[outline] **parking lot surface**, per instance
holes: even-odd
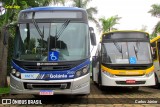
[[[160,107],[160,89],[157,89],[153,87],[139,87],[141,88],[137,91],[134,90],[130,88],[118,87],[106,87],[102,89],[101,89],[96,85],[92,82],[91,83],[91,93],[88,95],[60,95],[48,96],[44,96],[36,97],[32,95],[15,95],[5,96],[1,98],[4,99],[12,99],[12,101],[12,104],[0,104],[0,107],[18,107],[16,106],[23,107],[68,107]],[[18,102],[18,100],[25,101],[27,101],[27,104],[22,104],[22,102]],[[17,104],[17,102],[19,103],[21,104]],[[13,100],[17,100],[15,101],[13,101]],[[29,106],[28,104],[29,101]]]

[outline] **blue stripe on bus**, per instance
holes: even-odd
[[[69,70],[59,71],[28,71],[20,67],[12,61],[12,64],[13,68],[14,68],[20,72],[23,73],[27,73],[25,74],[30,73],[39,73],[39,76],[35,79],[38,80],[39,79],[44,80],[42,79],[49,80],[54,80],[69,79],[73,79],[76,71],[80,70],[81,69],[87,65],[91,64],[90,63],[90,61],[88,58],[86,61],[75,67]],[[47,75],[50,77],[53,77],[51,78],[45,78],[46,74]]]
[[[85,9],[74,7],[36,7],[32,8],[29,8],[21,11],[35,11],[48,10],[83,10]]]

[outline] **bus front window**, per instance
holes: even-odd
[[[108,42],[110,43],[103,43],[102,46],[102,62],[108,64],[148,64],[152,63],[152,58],[150,52],[150,47],[149,43],[145,42],[115,42],[117,43],[113,42]],[[130,61],[132,57],[134,59],[134,63],[131,63]]]
[[[88,28],[87,24],[83,23],[68,23],[67,27],[63,25],[66,24],[64,22],[60,23],[37,23],[39,29],[32,23],[19,24],[19,29],[20,33],[19,34],[17,33],[15,41],[15,47],[14,58],[19,60],[36,61],[48,61],[48,53],[55,50],[59,52],[59,57],[58,61],[62,61],[79,60],[87,58],[89,56],[89,52],[88,44],[89,46]],[[38,30],[42,33],[41,36]]]

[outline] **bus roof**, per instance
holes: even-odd
[[[35,11],[39,11],[52,10],[83,10],[85,9],[74,7],[33,7],[35,8],[30,8],[20,11],[22,12]]]
[[[149,34],[147,32],[135,30],[115,30],[117,31],[112,31],[103,33],[102,35],[111,33],[120,32],[140,32]]]
[[[37,18],[37,22],[50,22],[54,20],[52,19],[57,20],[66,20],[66,18],[70,20],[79,21],[84,22],[88,24],[88,18],[86,10],[81,8],[75,7],[33,7],[35,8],[30,8],[23,10],[21,10],[18,16],[18,23],[24,23],[22,22],[28,23],[32,22],[32,20],[33,16],[36,20]]]
[[[106,32],[102,34],[100,38],[100,43],[102,40],[102,36],[106,34],[114,33],[119,32],[138,32],[145,33],[149,35],[149,33],[143,31],[133,30],[116,30],[114,31]]]
[[[150,40],[150,43],[152,43],[160,39],[160,36],[158,36]]]

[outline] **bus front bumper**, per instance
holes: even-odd
[[[155,78],[154,73],[148,77],[144,76],[146,75],[142,76],[117,76],[111,77],[102,72],[102,85],[105,86],[121,86],[126,87],[130,86],[128,87],[132,86],[130,87],[137,86],[151,86],[155,85]],[[129,81],[131,82],[126,82]]]
[[[24,80],[17,78],[11,74],[10,77],[10,93],[13,94],[32,94],[39,95],[41,89],[42,90],[53,90],[54,94],[89,94],[90,92],[90,74],[88,74],[78,78],[65,80],[47,80],[49,81],[43,80]],[[40,87],[44,85],[44,84],[47,85],[45,84],[50,84],[51,87],[49,88]],[[52,87],[51,84],[55,85],[56,88],[50,88]],[[33,86],[28,88],[28,86],[32,85],[30,86]],[[65,85],[67,84],[68,86]]]

